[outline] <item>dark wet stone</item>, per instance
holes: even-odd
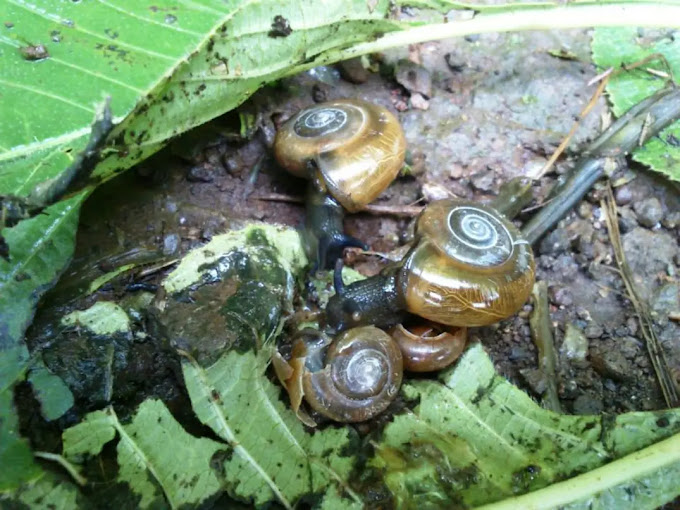
[[[187,181],[192,182],[201,182],[208,183],[214,181],[214,169],[211,165],[205,164],[199,164],[191,167],[188,171],[186,175]]]
[[[526,368],[520,370],[520,373],[526,383],[534,393],[538,395],[542,395],[546,390],[547,385],[545,376],[541,370],[537,368]]]
[[[578,397],[574,400],[573,409],[574,414],[583,415],[598,415],[602,413],[604,406],[601,399],[592,397],[592,396],[586,394]]]
[[[570,245],[570,240],[568,234],[564,228],[557,228],[546,236],[541,242],[539,248],[539,252],[542,254],[557,254],[568,251]]]
[[[325,87],[320,84],[314,84],[312,88],[312,97],[315,103],[321,103],[327,101],[327,92]]]
[[[641,225],[651,228],[657,225],[663,217],[663,208],[661,203],[656,197],[650,197],[634,204],[634,209],[637,215],[638,220]]]
[[[634,213],[629,209],[619,209],[619,229],[621,234],[625,234],[632,231],[638,226],[638,222]]]
[[[231,175],[237,176],[241,173],[242,163],[237,157],[232,154],[225,154],[223,161],[224,166],[227,172]]]
[[[338,68],[343,79],[351,83],[358,84],[366,82],[370,76],[369,72],[363,65],[360,57],[355,58],[343,61],[338,64]]]

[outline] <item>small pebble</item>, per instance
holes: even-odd
[[[173,255],[178,252],[180,241],[180,236],[174,232],[173,234],[169,234],[164,237],[163,242],[163,254],[167,256]]]
[[[595,371],[602,376],[618,381],[624,381],[634,376],[634,370],[631,364],[619,350],[613,349],[608,349],[602,352],[595,352],[591,354],[591,363]]]
[[[368,79],[370,75],[369,71],[363,66],[361,57],[358,57],[343,61],[338,64],[339,71],[342,78],[350,83],[357,84],[365,83]]]
[[[567,307],[573,304],[573,297],[571,291],[567,288],[559,286],[551,286],[549,289],[549,293],[550,301],[557,306],[563,306]]]
[[[598,323],[592,322],[586,327],[584,332],[586,337],[590,339],[599,338],[603,335],[604,331],[602,327]]]
[[[677,228],[680,224],[680,211],[669,212],[662,221],[662,225],[666,228],[671,229]]]
[[[597,415],[601,414],[604,408],[602,400],[594,398],[585,394],[575,398],[573,405],[573,413],[579,415]]]
[[[214,166],[207,164],[200,164],[191,167],[188,171],[186,175],[186,180],[190,182],[201,182],[208,183],[214,181]]]
[[[588,350],[588,340],[582,331],[574,323],[567,323],[564,339],[561,347],[560,348],[560,353],[567,359],[573,361],[584,361],[586,358]]]
[[[427,98],[432,97],[432,81],[430,73],[423,67],[408,60],[402,60],[398,62],[395,72],[395,78],[397,82],[405,88],[412,94],[418,93]]]
[[[641,225],[651,228],[657,225],[663,217],[663,208],[661,203],[657,198],[651,197],[635,203],[633,207],[637,215],[638,220]]]
[[[632,200],[633,196],[631,190],[629,186],[624,185],[616,188],[615,195],[615,201],[618,206],[623,206],[629,204]]]
[[[583,201],[579,204],[578,208],[578,212],[577,210],[579,216],[584,219],[588,219],[592,216],[593,212],[593,207],[590,203]]]
[[[483,192],[487,192],[492,190],[494,182],[495,175],[493,171],[489,170],[477,173],[470,178],[470,183],[475,190]]]
[[[410,103],[411,107],[416,109],[425,111],[429,109],[429,102],[424,96],[419,93],[413,93],[410,98]]]
[[[542,254],[557,254],[568,251],[570,245],[570,240],[567,231],[562,228],[557,228],[548,234],[541,242],[539,246],[539,252]]]

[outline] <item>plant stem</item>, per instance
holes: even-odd
[[[310,68],[392,48],[429,41],[483,33],[537,30],[550,30],[591,27],[615,27],[625,26],[648,27],[680,27],[680,5],[676,3],[619,1],[606,3],[593,1],[593,2],[554,4],[524,8],[515,5],[508,7],[509,11],[486,13],[479,13],[470,20],[419,26],[388,33],[375,41],[358,44],[348,48],[327,52],[305,67]]]
[[[588,498],[596,498],[598,493],[647,477],[657,476],[656,472],[664,468],[669,468],[673,464],[680,463],[680,434],[675,434],[669,438],[609,463],[603,466],[573,478],[527,494],[477,508],[476,510],[513,510],[518,509],[545,510],[557,508]]]

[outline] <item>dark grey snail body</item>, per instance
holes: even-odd
[[[455,326],[483,326],[499,321],[515,313],[528,298],[534,281],[534,265],[531,247],[513,225],[493,208],[467,201],[442,200],[429,204],[418,217],[414,245],[401,262],[387,267],[376,276],[344,286],[336,274],[336,294],[330,299],[326,311],[326,319],[329,326],[338,331],[366,324],[384,327],[398,324],[406,313],[411,313],[439,323]]]
[[[331,269],[346,246],[366,246],[360,241],[344,234],[343,225],[344,211],[355,212],[375,199],[396,177],[403,163],[405,151],[405,139],[398,120],[385,108],[361,100],[337,100],[310,107],[299,112],[283,125],[277,133],[274,148],[277,161],[293,174],[310,180],[307,195],[308,208],[305,223],[305,235],[310,257],[320,269]]]

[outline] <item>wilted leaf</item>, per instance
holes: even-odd
[[[615,113],[618,117],[634,105],[663,87],[668,83],[668,79],[648,72],[650,69],[670,77],[669,72],[677,79],[680,74],[680,41],[669,34],[656,33],[654,36],[642,37],[636,28],[597,28],[594,32],[592,47],[594,63],[603,68],[613,67],[617,71],[624,65],[635,64],[654,54],[662,54],[665,60],[655,58],[629,71],[619,72],[612,76],[606,88]],[[676,122],[633,152],[634,159],[675,180],[680,181],[680,122]]]
[[[182,363],[185,380],[196,416],[232,447],[231,455],[224,462],[225,476],[230,494],[240,498],[251,500],[258,506],[274,499],[289,509],[303,495],[322,492],[338,483],[342,486],[347,479],[354,459],[342,453],[349,443],[349,430],[330,428],[310,434],[305,432],[301,423],[292,411],[280,401],[281,389],[272,384],[265,375],[268,356],[251,352],[242,354],[231,352],[224,355],[213,365],[205,369],[190,360]]]
[[[49,371],[42,362],[35,363],[29,372],[28,379],[32,386],[36,399],[40,402],[41,408],[41,413],[44,419],[48,421],[56,420],[69,410],[73,406],[74,400],[73,395],[62,379]]]
[[[430,381],[414,381],[402,388],[405,396],[418,402],[412,413],[398,416],[386,428],[373,463],[383,474],[398,503],[409,508],[439,508],[453,505],[476,506],[536,490],[596,468],[680,431],[680,410],[649,413],[631,413],[612,418],[560,415],[541,408],[525,394],[494,372],[493,365],[478,344],[470,348],[454,368],[440,375],[441,383]],[[671,500],[680,490],[666,480],[664,497]],[[643,501],[630,500],[631,509]],[[575,491],[570,502],[579,499]]]
[[[211,466],[211,458],[225,446],[206,438],[196,438],[187,433],[173,417],[162,402],[157,400],[146,400],[140,406],[131,423],[123,425],[111,410],[91,412],[82,423],[64,431],[64,454],[75,460],[85,454],[98,454],[104,444],[118,435],[117,449],[119,469],[118,480],[129,484],[132,491],[141,497],[139,508],[148,508],[166,500],[172,509],[187,505],[197,505],[217,492],[221,485],[216,473]]]

